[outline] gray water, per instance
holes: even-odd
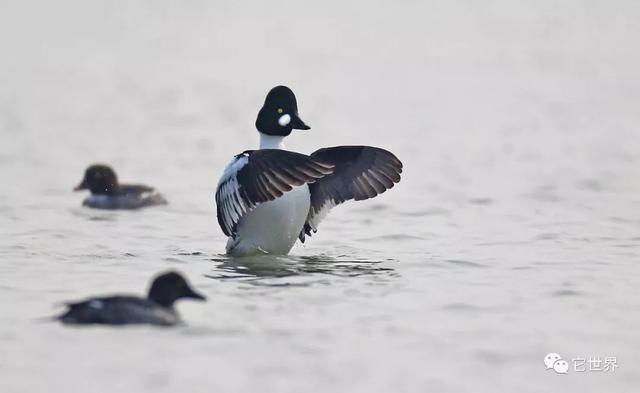
[[[169,392],[428,392],[633,392],[640,388],[640,267],[640,54],[638,50],[640,6],[633,1],[427,2],[273,3],[133,1],[127,2],[39,2],[0,2],[0,392]],[[400,185],[376,199],[337,206],[304,246],[296,246],[289,257],[236,260],[223,256],[225,240],[215,220],[213,196],[218,177],[231,156],[258,144],[253,122],[267,90],[282,82],[297,92],[301,116],[313,129],[290,136],[288,148],[302,152],[339,144],[365,144],[388,148],[406,165]],[[61,302],[110,292],[144,293],[153,274],[168,269],[181,270],[210,301],[177,305],[187,325],[179,328],[69,328],[41,319],[62,311]],[[171,201],[169,206],[134,212],[101,212],[80,207],[83,195],[71,193],[86,166],[95,161],[113,164],[123,181],[153,184]],[[543,356],[554,351],[566,358],[617,357],[616,372],[574,372],[562,376],[544,368]]]

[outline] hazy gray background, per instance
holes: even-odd
[[[465,1],[329,2],[1,1],[0,8],[0,389],[4,392],[63,391],[113,391],[442,392],[636,391],[640,383],[640,312],[638,252],[640,245],[640,5],[633,1]],[[254,118],[269,88],[284,83],[297,93],[301,116],[313,129],[292,135],[288,147],[303,152],[340,144],[365,144],[384,147],[396,153],[406,164],[402,182],[382,198],[336,208],[305,247],[295,247],[290,258],[238,262],[220,255],[225,242],[215,220],[213,195],[219,174],[232,155],[257,145]],[[211,299],[205,304],[185,303],[178,306],[190,326],[177,329],[70,329],[37,319],[60,311],[59,302],[112,291],[142,293],[153,273],[170,268],[182,270]],[[70,193],[86,166],[96,160],[113,164],[122,180],[153,184],[169,198],[171,206],[139,212],[96,212],[79,207],[83,196]],[[566,357],[617,356],[617,372],[556,374],[543,368],[543,356],[552,350]]]

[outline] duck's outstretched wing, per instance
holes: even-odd
[[[403,166],[400,160],[393,154],[386,150],[374,147],[364,146],[340,146],[336,147],[324,148],[312,153],[310,158],[335,165],[333,173],[318,180],[309,186],[311,194],[311,205],[307,220],[299,236],[300,241],[304,242],[305,236],[316,232],[319,223],[333,207],[348,200],[363,200],[375,197],[391,188],[400,181],[400,175]]]
[[[217,206],[217,216],[219,224],[225,235],[235,237],[237,224],[244,215],[261,203],[276,199],[294,187],[313,182],[333,172],[333,165],[306,155],[288,151],[275,149],[263,149],[246,151],[236,156],[232,162],[226,168],[218,184],[215,197]]]

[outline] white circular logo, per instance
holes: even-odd
[[[569,368],[568,362],[564,360],[560,359],[561,360],[558,360],[554,363],[553,368],[556,373],[562,374],[566,374]]]
[[[544,363],[546,367],[546,369],[550,369],[554,368],[554,363],[562,358],[561,357],[560,355],[556,353],[548,353],[544,358]]]

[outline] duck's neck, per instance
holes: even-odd
[[[286,150],[284,142],[284,136],[278,136],[268,135],[263,133],[259,133],[260,135],[260,149],[277,149]]]

